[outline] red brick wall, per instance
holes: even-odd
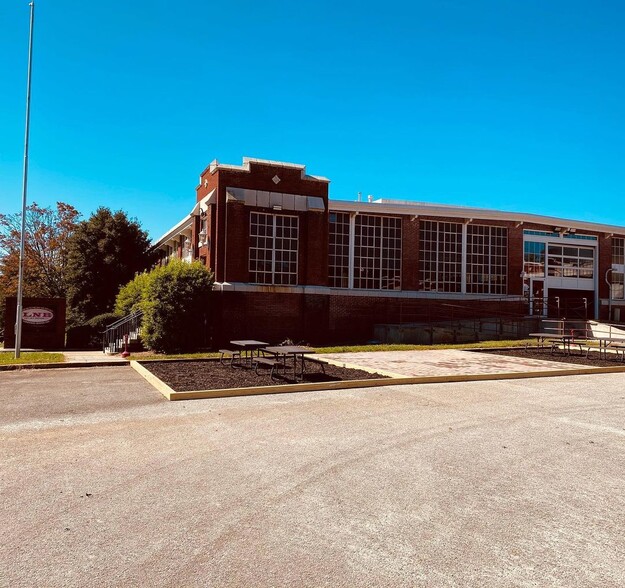
[[[297,294],[288,294],[237,292],[221,292],[214,298],[218,299],[217,320],[215,327],[215,345],[221,345],[235,339],[256,339],[273,343],[278,343],[288,338],[299,340],[304,339],[304,296]]]
[[[605,280],[605,275],[607,271],[612,265],[612,238],[607,238],[603,235],[598,235],[599,252],[598,257],[598,266],[599,298],[609,298],[609,287]]]
[[[521,315],[525,314],[525,307],[518,302],[475,300],[416,299],[330,295],[299,294],[268,292],[221,292],[215,293],[211,315],[215,317],[213,341],[214,346],[225,344],[232,339],[251,338],[275,343],[288,339],[316,344],[351,342],[365,342],[372,339],[374,324],[453,320],[457,319],[498,316],[504,313]]]
[[[250,208],[239,202],[231,202],[227,204],[226,217],[227,226],[224,232],[227,237],[227,242],[226,249],[223,256],[224,268],[223,281],[230,282],[249,282],[248,262],[249,248],[249,214]]]
[[[304,275],[300,275],[302,279],[301,284],[311,285],[328,286],[328,260],[329,238],[329,231],[328,210],[324,213],[316,212],[308,213],[306,216],[305,228],[306,232],[305,243],[306,255],[299,256],[305,267],[305,271]]]
[[[523,226],[517,226],[511,222],[508,226],[508,294],[513,295],[523,295],[523,279],[521,276],[524,266]]]
[[[248,281],[247,261],[249,242],[249,212],[255,208],[247,207],[242,211],[234,204],[226,204],[226,187],[234,187],[322,197],[326,208],[325,212],[297,213],[285,210],[285,214],[297,214],[300,218],[299,284],[322,285],[327,284],[328,200],[328,182],[302,178],[302,173],[300,169],[250,162],[250,171],[219,168],[212,175],[208,169],[203,172],[200,185],[197,190],[198,201],[213,189],[217,187],[217,203],[213,208],[211,264],[218,282],[229,281]],[[276,185],[272,179],[277,174],[281,181]],[[226,224],[226,206],[228,206],[228,219]],[[267,213],[269,209],[257,209]],[[209,184],[204,187],[204,180]]]
[[[499,316],[503,313],[522,316],[525,312],[525,306],[516,301],[480,300],[458,300],[438,298],[395,298],[343,296],[330,296],[328,337],[335,341],[365,341],[372,338],[374,324],[410,323]]]

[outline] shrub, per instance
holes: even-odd
[[[149,273],[145,272],[135,276],[135,278],[120,288],[116,298],[115,307],[115,312],[121,316],[125,316],[141,307],[142,302],[146,301],[147,288],[150,282],[153,272]]]
[[[104,313],[93,317],[86,322],[86,325],[101,332],[105,330],[106,327],[115,322],[121,318],[120,314],[113,312],[108,313]]]
[[[142,338],[145,345],[156,351],[168,353],[194,350],[204,342],[209,305],[209,298],[213,282],[213,274],[200,262],[189,263],[178,260],[173,260],[165,266],[151,270],[144,294],[144,300],[142,304],[144,311]]]
[[[66,349],[92,349],[90,342],[92,338],[92,329],[85,324],[68,327],[66,333]]]
[[[107,326],[118,320],[121,317],[115,313],[104,313],[91,318],[83,324],[74,326],[67,330],[66,347],[72,349],[99,349],[102,345],[102,333]]]

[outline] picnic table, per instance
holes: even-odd
[[[603,358],[607,360],[608,348],[611,347],[615,349],[618,358],[619,350],[623,355],[623,361],[625,361],[625,339],[621,338],[607,337],[600,337],[594,336],[589,340],[598,343],[599,357],[601,359],[603,353]],[[589,345],[587,352],[587,357],[591,348]]]
[[[552,355],[555,349],[558,344],[562,344],[564,350],[569,356],[571,353],[571,343],[578,344],[580,347],[580,355],[581,353],[581,346],[585,341],[575,341],[575,336],[572,334],[561,334],[542,332],[537,333],[530,333],[529,336],[537,339],[537,349],[539,350],[545,348],[545,343],[549,341]]]
[[[244,357],[248,364],[251,365],[254,356],[254,352],[268,345],[268,343],[256,340],[234,340],[229,343],[234,346],[239,348],[244,355]]]
[[[305,355],[315,353],[314,349],[308,347],[294,346],[269,346],[262,349],[263,352],[267,352],[278,357],[284,357],[285,359],[289,356],[293,358],[293,373],[294,379],[297,379],[297,375],[298,357],[301,367],[300,376],[302,380],[305,372]]]

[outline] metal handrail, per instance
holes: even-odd
[[[143,314],[143,310],[137,310],[107,326],[102,335],[102,347],[103,353],[116,353],[122,349],[125,339],[129,342],[137,339],[140,334]]]
[[[108,330],[116,327],[121,324],[126,322],[137,313],[143,312],[139,310],[135,310],[137,311],[133,311],[127,315],[106,326],[106,330]]]

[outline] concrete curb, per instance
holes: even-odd
[[[132,368],[145,379],[155,388],[165,396],[168,400],[172,400],[172,395],[176,395],[176,392],[136,360],[131,360],[129,363]]]
[[[550,370],[544,370],[533,372],[515,372],[488,374],[470,374],[435,376],[404,376],[397,374],[381,379],[359,380],[297,384],[289,384],[240,388],[176,392],[146,368],[140,365],[137,360],[133,360],[129,364],[170,401],[271,394],[332,390],[414,384],[425,384],[535,378],[616,373],[625,373],[625,366],[605,367],[591,367]],[[380,371],[351,364],[332,361],[336,365],[349,367],[383,375]]]
[[[128,362],[112,361],[104,361],[102,362],[63,362],[51,363],[29,364],[14,364],[0,365],[0,371],[11,371],[29,369],[46,369],[69,368],[94,367],[101,367],[124,366],[128,365]]]

